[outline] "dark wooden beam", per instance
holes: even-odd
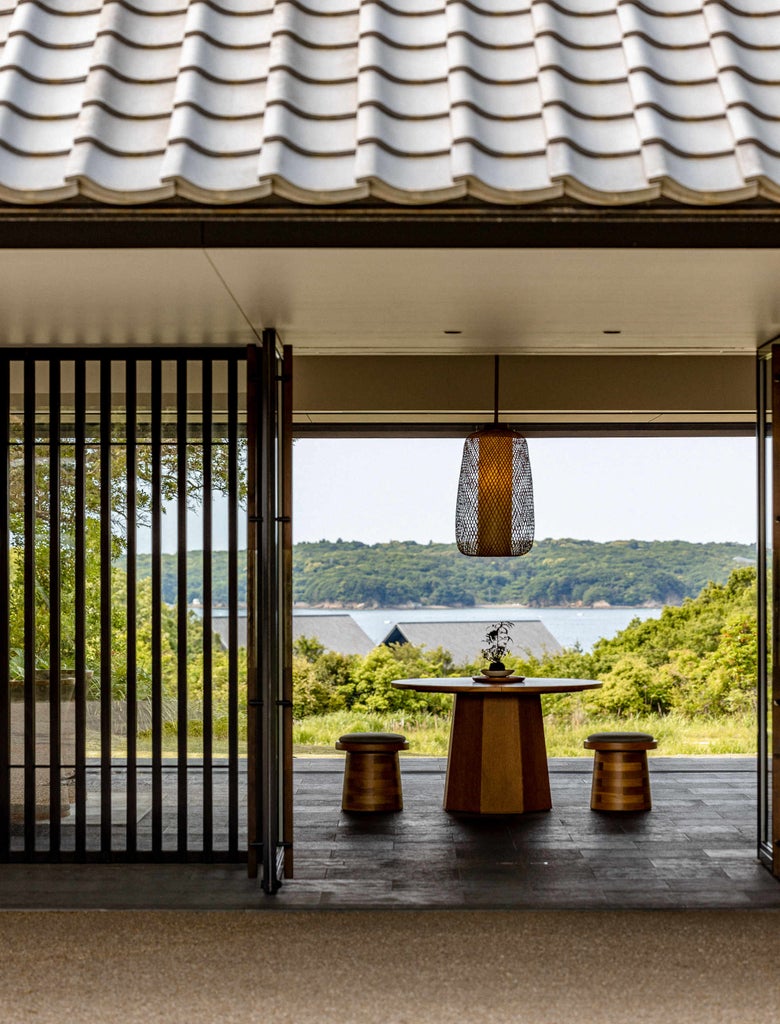
[[[463,202],[424,207],[401,207],[379,204],[315,207],[264,204],[211,208],[182,203],[125,208],[80,204],[39,207],[0,207],[0,249],[62,248],[340,247],[437,248],[777,248],[780,243],[780,206],[749,204],[704,208],[677,206],[668,203],[612,208],[567,204],[507,208]]]

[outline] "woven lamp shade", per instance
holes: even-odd
[[[459,481],[456,515],[456,543],[462,554],[473,556],[519,556],[531,551],[534,537],[534,514],[532,478],[527,441],[521,434],[508,428],[496,427],[474,432],[466,438]]]

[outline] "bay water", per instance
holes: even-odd
[[[380,643],[397,622],[432,622],[483,621],[490,623],[501,621],[540,620],[564,648],[569,648],[579,644],[584,651],[589,651],[599,638],[611,638],[636,618],[643,620],[660,617],[662,608],[552,608],[534,609],[492,606],[467,608],[372,609],[348,610],[350,614],[375,643]],[[332,609],[312,609],[296,608],[293,613],[312,615],[337,613]]]

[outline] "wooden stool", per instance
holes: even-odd
[[[378,812],[401,811],[403,807],[402,792],[398,751],[408,749],[409,744],[403,735],[391,733],[352,733],[341,736],[335,745],[336,749],[346,751],[346,756],[342,800],[342,810],[352,812]]]
[[[651,735],[643,733],[631,733],[606,732],[589,735],[583,747],[595,750],[590,805],[592,810],[626,812],[651,810],[651,795],[646,751],[657,747],[657,743]]]

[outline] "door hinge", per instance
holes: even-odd
[[[247,701],[248,707],[262,707],[265,702],[261,699],[251,699]]]
[[[288,699],[279,699],[275,701],[277,706],[283,708],[292,708],[293,704],[292,700]]]

